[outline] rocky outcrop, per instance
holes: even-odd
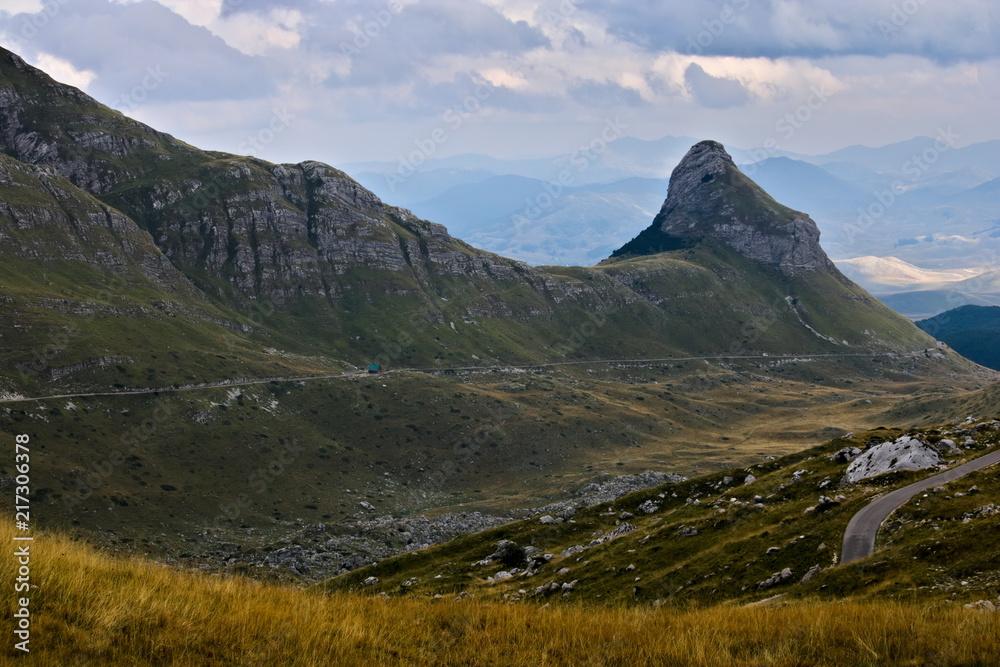
[[[0,50],[0,152],[22,161],[49,168],[102,203],[112,224],[147,234],[159,250],[142,253],[150,269],[183,274],[196,288],[192,296],[254,323],[254,334],[309,347],[309,352],[346,358],[445,367],[486,353],[503,362],[689,354],[822,351],[847,343],[867,350],[926,348],[926,336],[843,279],[819,248],[816,227],[808,217],[781,206],[737,170],[722,146],[713,142],[698,143],[676,169],[666,204],[639,244],[622,248],[626,255],[706,243],[708,250],[684,259],[614,264],[595,268],[537,268],[475,249],[448,234],[445,228],[383,202],[343,172],[316,161],[277,165],[253,158],[199,150],[103,106],[80,91],[58,83],[9,52]],[[826,270],[844,285],[786,285],[786,276],[813,278]],[[863,310],[859,317],[839,316],[844,309]]]
[[[714,141],[702,141],[691,148],[672,173],[666,201],[650,227],[612,256],[640,255],[693,246],[706,238],[713,238],[729,246],[746,258],[789,275],[799,275],[821,270],[829,271],[843,278],[819,245],[819,229],[809,216],[780,205],[750,179],[741,173],[722,145]]]
[[[943,460],[936,449],[919,439],[908,436],[902,436],[893,441],[874,446],[850,463],[843,482],[851,483],[891,472],[902,470],[920,470],[940,465]]]

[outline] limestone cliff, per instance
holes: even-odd
[[[747,258],[788,275],[799,275],[821,270],[839,273],[820,246],[818,227],[809,216],[781,205],[739,170],[722,145],[714,141],[703,141],[693,146],[673,171],[670,179],[667,199],[650,227],[615,253],[615,257],[646,254],[692,246],[706,238],[713,238],[723,242]]]
[[[10,52],[0,50],[0,153],[34,169],[44,167],[63,178],[61,188],[105,212],[123,237],[143,239],[139,272],[123,271],[126,276],[148,275],[217,309],[222,323],[248,318],[253,322],[248,349],[256,345],[360,361],[376,358],[394,365],[446,367],[476,361],[508,362],[749,352],[804,353],[851,347],[867,350],[915,350],[933,345],[926,335],[870,297],[835,269],[819,246],[816,226],[807,216],[780,205],[736,169],[723,147],[715,142],[698,143],[675,170],[665,204],[651,227],[598,268],[535,267],[476,249],[450,235],[445,228],[383,202],[344,173],[323,163],[275,164],[254,158],[200,150],[107,108],[76,89],[57,83]],[[27,209],[12,210],[0,232],[17,239]],[[63,249],[51,243],[42,254],[55,263]],[[205,333],[205,339],[229,336]]]

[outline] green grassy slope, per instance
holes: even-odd
[[[537,517],[462,538],[438,546],[392,558],[325,582],[324,590],[422,597],[468,595],[482,599],[621,604],[707,605],[723,602],[748,603],[777,595],[825,599],[894,597],[925,600],[930,597],[970,600],[996,597],[1000,590],[1000,567],[994,558],[1000,542],[995,511],[989,510],[1000,496],[1000,472],[988,469],[948,485],[944,491],[917,498],[895,514],[881,534],[876,556],[845,567],[834,567],[845,527],[851,516],[874,496],[925,476],[928,472],[893,473],[851,485],[840,485],[846,466],[828,458],[839,449],[897,437],[902,431],[881,429],[843,438],[785,457],[635,493],[618,500],[582,510],[566,520],[545,524]],[[508,562],[479,563],[495,552],[501,539],[536,549],[530,576],[524,577],[525,563],[514,553]],[[968,429],[975,443],[964,446],[971,456],[1000,446],[996,429]],[[954,426],[912,432],[931,439],[952,433]],[[761,584],[787,567],[792,575],[771,585]],[[827,506],[817,506],[820,495],[843,498]],[[494,579],[495,574],[517,567],[514,578]],[[633,530],[590,547],[593,541],[627,529]],[[815,566],[811,579],[801,580]],[[372,576],[378,583],[364,584]]]
[[[27,165],[0,154],[0,236],[0,276],[4,305],[0,375],[3,390],[27,395],[92,388],[159,387],[247,376],[285,375],[302,370],[306,364],[265,354],[260,346],[249,343],[240,332],[252,328],[249,320],[208,302],[131,221],[45,168]]]
[[[0,112],[17,141],[7,138],[3,149],[18,159],[52,165],[79,186],[124,213],[149,234],[177,268],[218,307],[258,323],[249,333],[251,342],[294,352],[344,359],[360,365],[376,359],[388,366],[445,368],[481,360],[497,363],[712,353],[804,353],[882,350],[910,351],[931,346],[931,341],[904,319],[879,305],[859,289],[818,271],[809,281],[790,282],[707,238],[693,248],[585,269],[552,267],[542,271],[476,250],[446,234],[445,230],[378,201],[343,173],[317,163],[277,165],[251,158],[199,150],[121,115],[4,52],[0,62],[0,86],[9,92]],[[779,232],[794,215],[733,168],[708,185],[721,199],[696,214],[708,216],[713,205]],[[385,266],[397,254],[402,265]]]

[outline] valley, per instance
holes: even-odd
[[[558,664],[581,662],[569,624],[593,624],[611,637],[599,649],[625,665],[675,657],[672,651],[624,645],[660,628],[815,616],[822,646],[844,629],[829,609],[843,603],[897,636],[901,619],[926,619],[923,604],[943,605],[933,618],[957,638],[971,626],[988,639],[941,655],[975,661],[992,648],[997,615],[965,619],[996,597],[996,469],[982,469],[900,507],[883,527],[876,555],[842,568],[836,553],[850,517],[876,497],[999,448],[1000,373],[973,362],[854,283],[821,247],[818,222],[772,196],[715,140],[696,141],[677,157],[662,204],[590,266],[534,265],[479,249],[404,208],[383,201],[346,173],[314,160],[285,164],[195,147],[115,111],[0,48],[0,433],[31,438],[31,523],[50,550],[36,561],[35,624],[59,639],[45,649],[60,662],[73,650],[88,664],[319,664],[331,654],[373,664],[428,660],[439,650],[454,664],[506,663],[483,633],[504,624],[504,643],[526,634]],[[910,439],[919,442],[927,466],[889,466],[871,478],[848,480],[850,462]],[[846,661],[866,653],[921,659],[931,649],[884,638],[836,648]],[[754,636],[780,646],[774,665],[815,659],[819,650],[760,626]],[[736,643],[713,645],[720,628],[678,649],[758,665]],[[120,596],[102,617],[82,602],[101,576],[111,581],[99,595]],[[22,486],[14,459],[0,460],[0,488]],[[964,278],[963,272],[917,273],[925,279]],[[546,644],[553,627],[562,627],[562,647]],[[650,182],[631,182],[626,190],[651,195]],[[628,202],[617,191],[602,200],[612,208]],[[257,624],[286,622],[281,635]]]

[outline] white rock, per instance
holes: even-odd
[[[943,462],[936,449],[918,439],[907,436],[902,436],[896,440],[876,445],[850,463],[846,472],[845,481],[852,483],[887,473],[902,470],[918,470],[930,468]]]
[[[651,500],[647,500],[637,507],[641,511],[647,514],[651,514],[655,512],[659,509],[659,504],[655,503]]]

